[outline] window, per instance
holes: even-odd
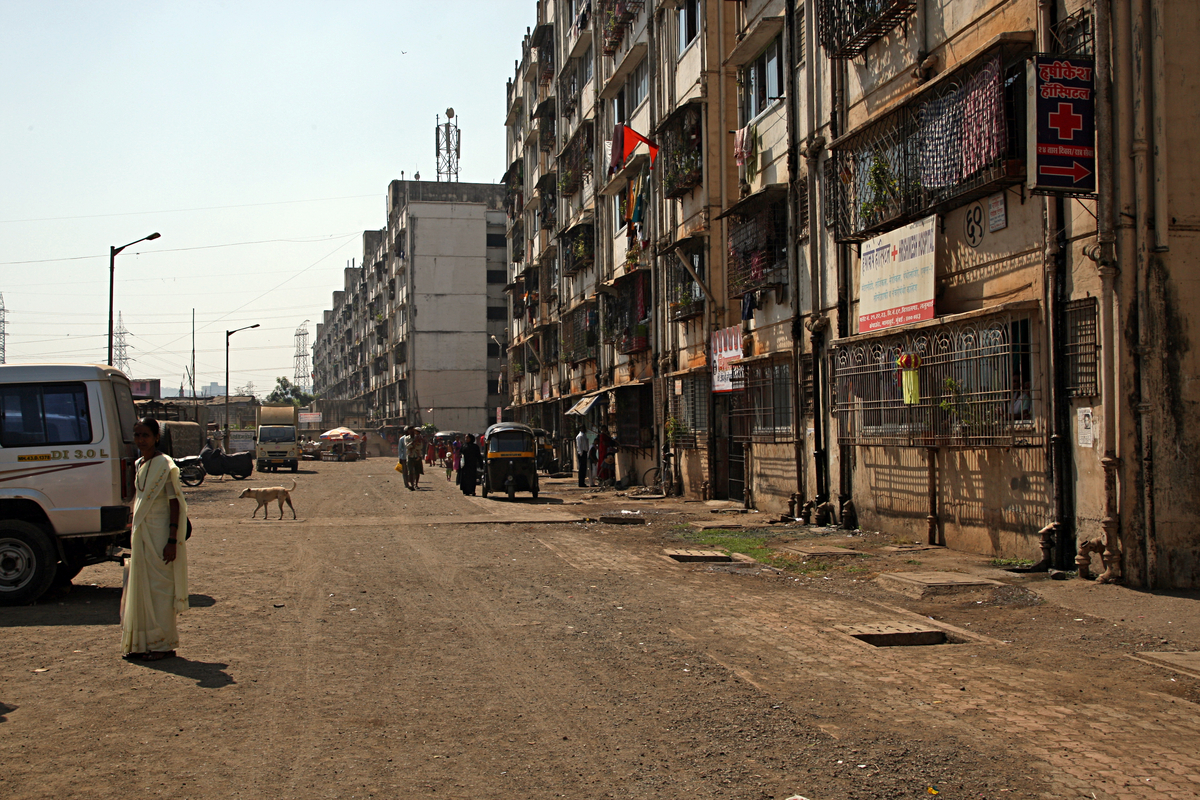
[[[506,247],[506,236],[502,233],[490,233],[486,235],[486,247],[491,248],[502,248]]]
[[[773,442],[791,440],[793,431],[792,410],[792,387],[790,362],[778,360],[762,360],[743,365],[740,382],[743,395],[741,404],[735,404],[734,437],[746,440]],[[739,389],[738,380],[735,372],[735,389]]]
[[[646,448],[653,446],[653,394],[652,387],[647,385],[632,387],[621,387],[616,393],[617,408],[616,437],[618,444],[625,447]]]
[[[704,444],[704,435],[708,430],[708,412],[711,389],[711,374],[706,372],[681,376],[674,379],[668,379],[669,406],[669,415],[666,424],[666,438],[676,447],[693,448]]]
[[[487,356],[489,357],[496,358],[501,356],[501,347],[496,343],[490,340],[487,344]]]
[[[641,103],[645,100],[648,94],[648,87],[649,59],[643,59],[634,69],[627,84],[628,108],[630,113],[636,110]]]
[[[741,124],[745,125],[755,118],[776,101],[782,97],[784,81],[781,37],[776,37],[758,57],[741,70],[740,78],[742,87]]]
[[[677,322],[693,318],[702,314],[704,309],[704,294],[700,286],[675,255],[671,252],[668,257],[666,273],[669,319]],[[704,272],[703,251],[698,249],[684,255],[697,275],[703,278]]]
[[[835,390],[834,411],[838,419],[840,441],[845,444],[927,447],[1036,447],[1045,441],[1045,427],[1032,374],[1033,328],[1029,318],[998,317],[901,333],[836,350],[831,363]]]
[[[590,44],[581,60],[580,67],[580,74],[579,87],[584,86],[592,80],[593,76],[593,48]]]
[[[12,384],[0,388],[0,413],[2,420],[0,431],[0,446],[11,447],[38,445],[88,444],[92,440],[89,409],[85,384],[79,383],[67,384]]]
[[[507,320],[507,308],[496,306],[488,306],[486,312],[486,318],[489,320]]]
[[[496,395],[501,394],[500,387],[500,381],[498,380],[487,380],[487,393],[490,395]]]
[[[804,8],[798,8],[795,13],[795,19],[793,27],[794,33],[792,45],[792,60],[795,66],[803,66],[805,62],[806,35],[805,22],[806,20]]]
[[[1098,301],[1094,296],[1071,301],[1066,304],[1065,366],[1067,374],[1066,387],[1069,394],[1075,397],[1091,397],[1099,395],[1098,366]]]
[[[683,0],[677,11],[678,31],[678,51],[680,56],[698,35],[699,31],[700,4],[699,0]]]
[[[498,285],[504,285],[507,281],[506,270],[487,270],[487,275],[486,280],[487,284]]]
[[[624,230],[627,224],[628,198],[628,191],[622,190],[612,197],[614,218],[614,231],[618,232]]]

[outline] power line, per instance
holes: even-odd
[[[233,205],[132,212],[118,212],[102,214],[70,216],[46,218],[35,218],[0,220],[0,224],[104,218],[172,213],[185,213],[197,211],[218,210],[259,207],[317,202],[323,202],[348,199],[364,199],[370,197],[379,197],[378,193],[373,194],[312,199]]]
[[[331,234],[317,238],[305,239],[282,239],[227,243],[179,248],[157,249],[145,252],[139,251],[131,253],[131,255],[148,255],[162,253],[184,252],[231,247],[275,243],[295,243],[300,244],[319,243],[338,238],[350,238],[360,235],[359,231],[354,233]],[[95,255],[3,262],[0,265],[16,265],[109,258],[106,254]],[[152,278],[143,280],[158,280]]]

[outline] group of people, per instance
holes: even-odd
[[[617,443],[608,432],[606,428],[601,427],[595,439],[590,444],[586,429],[581,427],[575,438],[575,448],[577,464],[578,487],[605,485],[615,479],[615,458]]]
[[[433,442],[427,443],[421,431],[414,426],[409,426],[398,442],[398,458],[402,468],[406,488],[414,491],[419,490],[420,477],[424,474],[424,463],[434,463],[434,458],[441,458],[446,466],[446,477],[448,481],[454,479],[464,495],[475,496],[479,472],[483,462],[483,453],[473,434],[467,434],[444,445],[435,446]]]

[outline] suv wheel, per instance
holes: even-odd
[[[0,525],[0,605],[18,605],[34,602],[49,588],[55,578],[58,557],[50,537],[40,527],[21,520],[1,520]]]

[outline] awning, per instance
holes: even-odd
[[[601,398],[601,395],[605,393],[608,389],[604,389],[587,395],[575,403],[572,408],[565,412],[566,415],[572,415],[585,416]]]

